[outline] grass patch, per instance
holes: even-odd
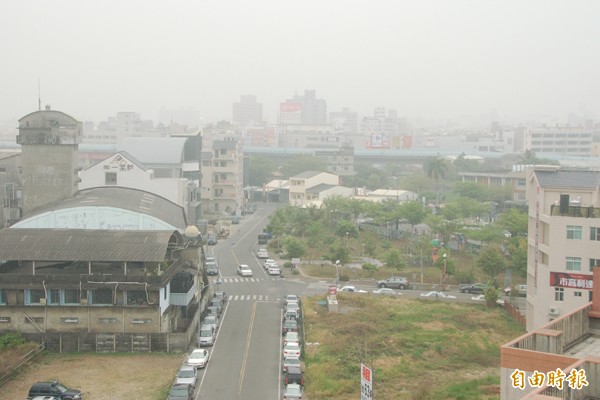
[[[381,400],[394,399],[415,399],[496,398],[499,379],[499,346],[525,331],[511,320],[502,309],[489,309],[468,304],[423,301],[416,299],[338,294],[339,305],[345,312],[329,313],[315,303],[321,298],[312,298],[305,301],[306,341],[320,344],[306,349],[306,394],[311,400],[360,398],[359,367],[363,361],[374,370],[374,396]]]

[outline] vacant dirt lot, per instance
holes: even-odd
[[[0,398],[15,400],[26,399],[29,388],[34,381],[57,380],[69,386],[83,391],[85,400],[116,400],[125,399],[164,400],[176,373],[184,359],[184,354],[49,354],[31,362],[12,380],[7,382],[1,389]]]

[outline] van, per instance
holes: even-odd
[[[527,295],[527,285],[525,284],[517,284],[519,285],[514,285],[515,293],[516,296],[522,297],[526,297]],[[511,296],[511,287],[507,287],[504,291],[507,296]]]
[[[197,345],[201,347],[207,346],[211,346],[214,344],[215,336],[215,328],[211,325],[202,325],[198,333],[197,341]]]

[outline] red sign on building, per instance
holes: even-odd
[[[582,289],[593,290],[593,275],[580,274],[564,272],[550,272],[550,286],[570,288],[578,289]]]

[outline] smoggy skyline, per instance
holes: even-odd
[[[453,118],[466,115],[495,114],[499,119],[515,120],[532,117],[565,119],[570,111],[596,120],[600,115],[600,53],[597,46],[600,35],[600,3],[596,1],[443,1],[343,1],[339,0],[292,2],[269,0],[249,2],[239,0],[207,1],[125,1],[81,2],[72,0],[9,2],[0,7],[0,52],[3,62],[0,77],[0,122],[15,121],[38,108],[38,79],[41,85],[42,108],[46,103],[81,120],[102,121],[120,111],[135,111],[145,119],[156,119],[160,109],[194,109],[207,122],[231,118],[232,104],[245,94],[254,94],[263,107],[265,119],[275,123],[279,103],[306,89],[316,89],[317,97],[326,100],[329,112],[348,107],[362,115],[371,115],[375,106],[397,110],[400,116],[410,118]]]

